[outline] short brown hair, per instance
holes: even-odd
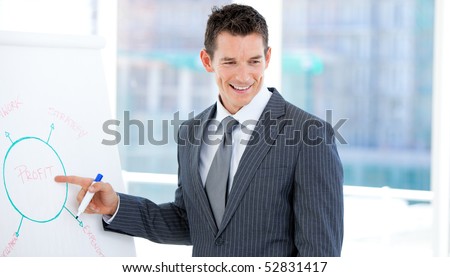
[[[212,60],[216,45],[216,38],[220,33],[225,31],[230,33],[233,35],[237,35],[244,36],[252,33],[256,33],[262,36],[265,49],[263,53],[266,53],[268,48],[268,28],[264,17],[253,8],[250,6],[238,4],[229,4],[231,5],[226,5],[219,8],[216,6],[212,8],[212,12],[209,16],[207,23],[204,40],[204,46],[206,51]]]

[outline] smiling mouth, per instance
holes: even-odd
[[[244,92],[251,88],[252,85],[246,86],[237,86],[230,84],[230,87],[239,92]]]

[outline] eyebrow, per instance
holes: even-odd
[[[231,61],[235,61],[235,58],[227,57],[223,57],[225,58],[221,58],[220,61],[224,62]],[[253,57],[252,57],[248,60],[255,60],[260,59],[264,56],[260,55],[258,55]]]
[[[226,61],[224,62],[229,61],[233,61],[236,59],[228,57],[223,57],[225,58],[221,58],[220,61]]]

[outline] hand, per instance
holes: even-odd
[[[91,186],[93,180],[92,178],[88,178],[76,176],[67,176],[61,175],[54,178],[55,181],[61,183],[68,183],[78,185],[82,187],[77,196],[77,200],[79,204],[80,203],[88,190],[95,194],[90,203],[86,208],[85,213],[96,213],[101,214],[112,215],[116,212],[118,204],[118,196],[117,194],[109,183],[101,182],[96,183]]]

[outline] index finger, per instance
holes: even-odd
[[[92,178],[89,178],[77,176],[70,176],[58,175],[57,177],[56,175],[54,179],[56,183],[57,182],[64,183],[62,182],[78,185],[84,187],[85,187],[89,186],[92,182]]]

